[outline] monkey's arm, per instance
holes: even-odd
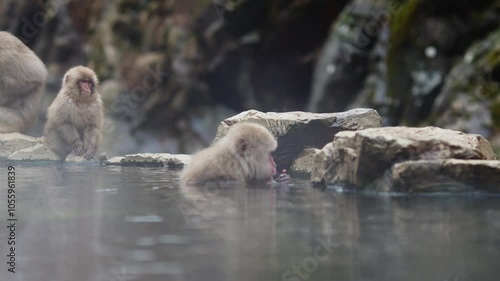
[[[100,142],[101,138],[101,131],[98,127],[94,126],[88,128],[86,132],[84,133],[83,148],[83,156],[87,159],[92,159],[95,155],[97,151],[97,148]]]
[[[83,149],[83,144],[80,138],[78,131],[74,125],[68,122],[63,122],[61,125],[60,129],[58,131],[62,138],[73,148],[72,150],[74,154],[79,156],[83,155],[84,150]]]

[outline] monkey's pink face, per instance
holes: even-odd
[[[272,154],[267,147],[260,147],[260,149],[252,150],[248,151],[245,157],[247,164],[250,168],[251,173],[247,175],[250,181],[261,182],[266,182],[272,179],[273,175],[277,172],[276,168],[276,164],[273,158]]]
[[[276,172],[276,164],[273,158],[271,153],[269,153],[269,161],[271,173],[271,177],[275,174],[276,174],[277,170]]]
[[[272,152],[267,152],[267,157],[265,156],[266,154],[261,154],[260,163],[258,168],[259,170],[257,178],[258,181],[267,181],[271,180],[276,173],[277,173],[276,164],[272,155]]]
[[[81,79],[79,80],[78,81],[78,85],[80,89],[81,94],[85,96],[89,96],[92,94],[93,86],[93,81],[90,79]]]

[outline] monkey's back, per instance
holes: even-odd
[[[198,184],[206,182],[217,182],[226,181],[245,182],[245,178],[242,172],[240,164],[230,150],[221,143],[218,143],[213,146],[205,149],[195,154],[188,165],[183,170],[180,177],[182,182],[190,184]]]
[[[0,32],[0,55],[0,96],[2,96],[4,91],[10,94],[26,93],[38,87],[44,86],[47,76],[47,71],[44,64],[32,50],[27,47],[24,43],[14,36],[6,32]]]

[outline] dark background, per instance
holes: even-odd
[[[421,0],[394,1],[372,0],[347,1],[321,0],[179,0],[175,1],[104,0],[88,1],[66,0],[0,0],[0,29],[9,31],[21,39],[42,58],[50,72],[45,103],[40,113],[40,122],[31,135],[41,135],[46,108],[59,90],[63,73],[72,66],[80,64],[93,68],[99,76],[107,114],[104,150],[109,156],[139,152],[191,153],[210,144],[220,120],[244,110],[334,112],[356,107],[374,107],[384,118],[384,125],[435,126],[482,134],[492,142],[498,155],[500,146],[500,1],[478,0],[443,1]]]

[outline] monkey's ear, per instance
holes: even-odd
[[[66,74],[63,79],[63,83],[66,84],[68,81],[70,77],[69,74]]]
[[[238,155],[243,156],[244,156],[247,150],[249,145],[247,140],[243,138],[241,138],[237,140],[236,146]]]

